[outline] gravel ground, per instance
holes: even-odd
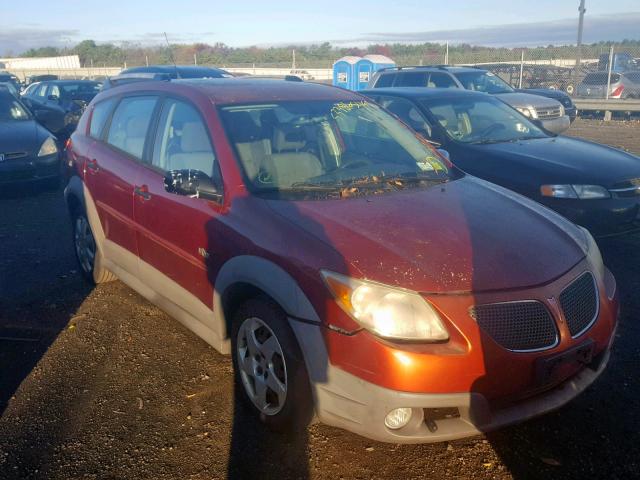
[[[434,445],[401,446],[377,443],[337,429],[314,424],[305,435],[294,438],[271,433],[252,422],[247,412],[234,402],[230,359],[221,355],[119,281],[91,289],[80,278],[72,252],[69,223],[60,192],[7,192],[0,201],[0,479],[116,479],[307,478],[336,480],[340,478],[620,478],[640,478],[640,383],[637,376],[640,365],[640,296],[640,235],[613,238],[600,242],[605,260],[616,276],[622,293],[622,317],[610,366],[601,379],[583,395],[556,413],[485,436]],[[569,133],[619,146],[640,154],[640,123],[577,121]]]

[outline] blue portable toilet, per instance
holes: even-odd
[[[352,56],[345,56],[336,61],[333,66],[333,85],[347,89],[354,90],[356,89],[356,75],[355,66],[362,57]]]

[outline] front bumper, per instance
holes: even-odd
[[[597,200],[560,199],[541,197],[536,200],[549,207],[573,222],[586,228],[595,236],[622,234],[640,229],[640,197],[618,198],[613,198]]]
[[[568,115],[565,115],[560,117],[552,119],[548,119],[540,120],[540,123],[544,129],[552,133],[557,134],[562,133],[570,127],[571,121]]]
[[[503,408],[492,408],[489,401],[480,393],[420,394],[393,391],[369,383],[338,369],[329,369],[331,379],[326,385],[320,385],[317,406],[318,418],[324,423],[349,430],[360,435],[380,441],[396,443],[431,443],[452,440],[477,435],[533,418],[557,409],[569,402],[591,385],[606,368],[610,352],[608,348],[599,360],[596,369],[585,367],[575,376],[546,392]],[[388,412],[399,407],[412,408],[412,417],[407,425],[396,431],[385,427],[384,420]],[[444,415],[443,412],[458,412],[453,414]]]
[[[0,184],[6,184],[27,183],[47,180],[59,177],[61,171],[60,158],[59,154],[43,157],[28,157],[12,160],[6,160],[0,163]]]

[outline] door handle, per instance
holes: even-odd
[[[134,194],[139,197],[143,200],[148,200],[152,197],[148,189],[147,185],[142,185],[140,186],[135,186],[134,189]]]
[[[99,167],[96,159],[91,159],[86,161],[86,168],[95,172],[99,171]]]

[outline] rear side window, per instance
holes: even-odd
[[[382,74],[378,79],[375,86],[377,88],[381,88],[388,87],[392,86],[395,75],[396,74]]]
[[[157,96],[142,96],[138,97],[128,97],[123,99],[116,108],[112,118],[107,138],[107,142],[111,145],[139,159],[142,159],[146,137],[154,110],[158,100]]]
[[[93,108],[90,129],[90,136],[97,139],[101,138],[102,131],[116,100],[115,98],[111,98],[96,104]]]

